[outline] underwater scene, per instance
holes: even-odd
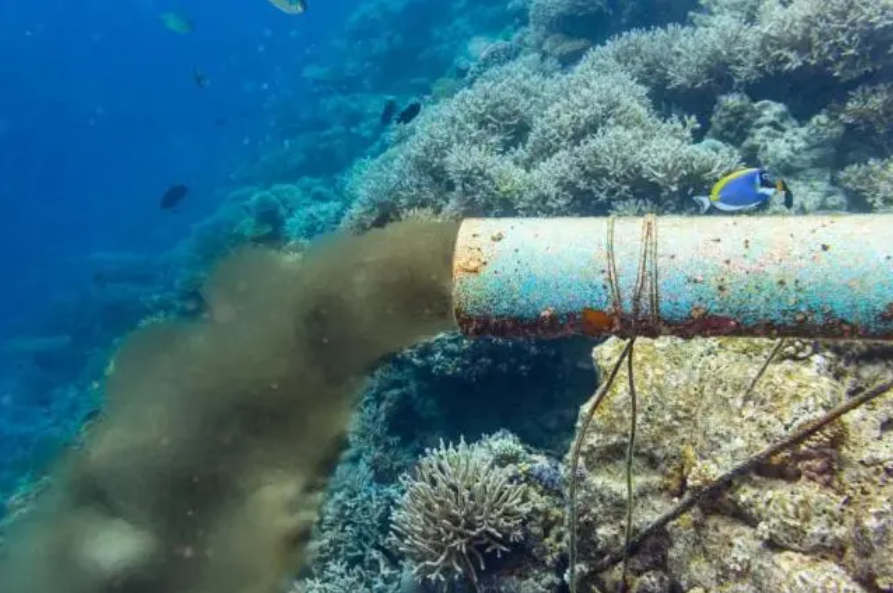
[[[73,3],[4,0],[0,9],[0,557],[0,593],[893,593],[893,0],[243,0],[83,0]]]

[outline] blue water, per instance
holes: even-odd
[[[332,32],[341,28],[354,3],[349,0],[322,2],[306,15],[287,16],[263,1],[232,3],[200,0],[172,2],[87,0],[75,3],[53,0],[41,3],[13,0],[0,4],[0,270],[0,343],[12,337],[71,332],[57,318],[60,314],[77,327],[104,323],[78,307],[84,317],[75,321],[58,307],[61,300],[90,299],[94,271],[88,259],[95,252],[160,254],[186,238],[192,225],[213,213],[224,198],[234,169],[258,155],[270,140],[275,113],[283,104],[299,106],[313,94],[302,82],[301,70]],[[61,368],[57,360],[37,384],[27,380],[33,363],[0,355],[0,390],[25,417],[4,416],[2,424],[25,450],[31,449],[28,437],[41,430],[35,423],[49,414],[46,407],[31,409],[30,402],[58,402],[63,383],[77,375],[77,368]],[[109,335],[95,335],[71,345],[70,366],[82,365],[89,350],[109,347]],[[191,193],[175,212],[159,210],[158,201],[168,185],[186,183]],[[170,10],[193,22],[194,31],[183,36],[164,27],[159,15]],[[197,69],[209,80],[207,88],[199,88],[193,77]],[[123,325],[137,322],[124,314]]]
[[[1,0],[0,22],[0,561],[9,517],[3,501],[28,499],[37,480],[103,411],[104,381],[114,350],[132,330],[160,319],[191,319],[204,312],[201,285],[211,267],[236,247],[255,244],[296,254],[320,235],[341,228],[365,230],[409,217],[667,215],[701,216],[691,197],[706,194],[738,166],[759,167],[779,176],[792,191],[792,205],[773,195],[758,213],[790,217],[823,212],[893,212],[893,27],[886,4],[869,0],[450,0],[310,0],[306,14],[286,15],[264,0],[217,1],[199,0]],[[400,578],[380,554],[399,481],[427,446],[510,431],[540,458],[533,474],[552,492],[549,513],[533,513],[549,524],[550,535],[502,565],[506,590],[529,589],[511,584],[522,564],[544,570],[553,591],[565,591],[558,522],[566,506],[558,487],[579,412],[595,381],[588,337],[563,341],[467,339],[456,332],[424,342],[384,360],[365,387],[321,525],[334,543],[320,560],[337,573],[342,560],[388,582],[373,590],[340,573],[348,590],[396,591]],[[830,356],[796,362],[811,373],[852,374],[893,373],[888,351],[816,349]],[[169,210],[159,206],[166,189],[178,183],[190,188],[184,200]],[[826,553],[856,562],[864,580],[878,567],[853,557],[865,545]],[[176,13],[192,24],[185,34],[165,27],[163,13]],[[817,462],[802,474],[827,487],[830,476]],[[848,448],[841,453],[860,460],[888,455]],[[90,492],[80,504],[106,504],[100,492]],[[520,477],[531,468],[509,449]],[[254,406],[225,400],[253,419]],[[344,556],[336,546],[338,538],[354,540]],[[382,111],[390,102],[396,107],[386,123]],[[891,542],[886,524],[874,536]],[[891,421],[878,420],[878,435]]]
[[[48,3],[4,2],[0,10],[0,129],[0,200],[4,214],[0,220],[0,268],[4,273],[0,323],[7,327],[44,310],[48,293],[66,289],[85,279],[77,261],[94,250],[153,251],[171,247],[193,223],[213,210],[231,169],[257,151],[271,119],[270,108],[287,94],[295,101],[307,100],[299,80],[306,57],[343,21],[350,2],[330,2],[314,8],[313,19],[284,15],[263,1],[231,3],[196,1],[167,2],[90,0],[74,4],[57,0]],[[175,215],[158,210],[157,200],[169,184],[185,182],[193,193]],[[158,15],[171,9],[194,21],[194,32],[182,36],[163,27]],[[210,86],[201,90],[192,79],[196,68],[208,77]]]

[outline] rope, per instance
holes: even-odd
[[[636,324],[641,315],[641,303],[647,276],[649,287],[649,310],[651,326],[656,328],[660,321],[659,314],[659,292],[657,254],[657,220],[653,214],[647,214],[643,221],[640,245],[640,254],[636,285],[632,303],[633,315],[633,327],[632,334],[634,338],[637,334]]]
[[[608,271],[608,281],[611,293],[613,312],[618,321],[618,326],[620,326],[622,319],[622,301],[616,264],[614,245],[614,235],[615,217],[611,216],[607,222],[606,245],[606,255]]]
[[[749,473],[760,464],[786,450],[801,443],[831,423],[852,411],[893,390],[893,381],[886,381],[877,384],[859,395],[846,400],[821,416],[805,421],[780,440],[738,464],[705,486],[688,494],[674,507],[666,512],[635,536],[631,545],[632,550],[637,549],[650,537],[690,510],[703,500],[716,494],[734,482],[734,480]],[[621,561],[623,552],[615,552],[606,556],[593,567],[594,573],[607,570]]]
[[[594,401],[582,423],[574,443],[571,456],[568,511],[569,519],[569,593],[576,593],[577,512],[576,499],[577,474],[583,438],[587,431],[593,419],[595,414],[615,380],[620,368],[632,349],[633,340],[629,340],[612,368],[607,379],[598,389],[594,397]]]
[[[747,389],[742,397],[742,405],[748,403],[749,400],[757,384],[763,376],[770,365],[785,343],[785,338],[779,338],[757,374],[752,379]]]
[[[644,217],[641,234],[639,261],[635,287],[631,302],[632,326],[630,334],[634,338],[637,334],[636,325],[641,316],[642,300],[645,290],[646,278],[649,291],[649,315],[652,328],[656,328],[660,322],[659,309],[660,305],[658,260],[657,219],[652,213]],[[605,248],[606,253],[608,280],[613,312],[617,320],[618,329],[622,328],[623,320],[623,304],[619,279],[617,271],[614,237],[615,233],[615,217],[608,217]]]
[[[653,214],[648,214],[643,221],[641,237],[639,266],[637,273],[637,281],[632,303],[633,311],[630,344],[630,353],[627,359],[628,375],[628,386],[630,398],[630,426],[625,464],[627,506],[621,578],[619,588],[622,593],[626,590],[630,546],[632,539],[633,509],[634,505],[634,489],[632,468],[634,457],[637,422],[637,392],[635,386],[633,344],[638,336],[638,321],[641,316],[641,304],[645,288],[646,276],[649,280],[650,313],[652,328],[656,328],[659,321],[659,302],[657,268],[657,238],[656,219]],[[648,272],[649,258],[652,264],[650,276]]]
[[[649,286],[649,311],[652,328],[656,328],[659,322],[659,292],[657,258],[657,227],[655,215],[649,214],[644,218],[641,236],[639,262],[635,286],[631,301],[632,309],[630,338],[613,367],[607,379],[596,392],[593,403],[582,423],[574,443],[571,456],[571,471],[569,489],[569,593],[576,593],[577,521],[576,493],[578,467],[583,439],[594,417],[614,382],[623,362],[627,361],[629,387],[631,402],[631,420],[626,461],[627,510],[621,590],[625,590],[625,585],[628,569],[628,552],[632,539],[633,487],[632,468],[636,433],[637,407],[637,396],[634,379],[633,350],[638,331],[637,327],[647,278]],[[614,247],[615,217],[610,217],[607,222],[606,245],[607,273],[614,313],[619,330],[623,328],[623,305]]]
[[[626,519],[620,588],[621,593],[626,590],[628,571],[628,562],[630,546],[632,540],[633,508],[633,478],[632,467],[634,452],[637,427],[637,395],[635,385],[632,345],[636,338],[632,338],[630,342],[630,354],[627,359],[628,377],[628,385],[630,396],[630,429],[625,464],[627,498]]]

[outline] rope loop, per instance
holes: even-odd
[[[652,329],[656,330],[660,322],[660,303],[659,286],[657,217],[653,214],[647,214],[643,220],[640,241],[639,259],[635,286],[631,301],[631,320],[630,337],[636,337],[638,322],[641,318],[643,298],[647,287],[649,302],[649,318]],[[607,221],[606,244],[606,254],[608,274],[608,282],[612,304],[612,311],[615,318],[615,330],[623,330],[624,312],[622,294],[616,263],[615,246],[615,216],[610,216]]]

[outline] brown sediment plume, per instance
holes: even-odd
[[[277,591],[291,571],[300,568],[323,488],[338,455],[360,377],[383,355],[453,326],[450,311],[451,259],[457,223],[402,223],[359,237],[333,237],[314,248],[298,261],[264,250],[246,250],[223,261],[206,288],[207,314],[200,322],[151,325],[131,336],[115,357],[108,381],[105,417],[94,426],[84,446],[60,463],[51,488],[25,522],[9,533],[9,552],[0,564],[0,592],[30,593],[263,593]]]

